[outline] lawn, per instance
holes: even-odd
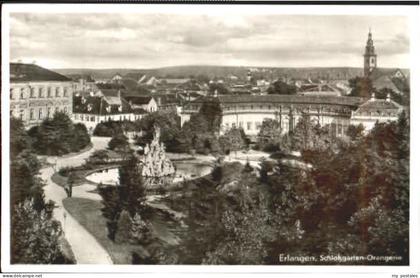
[[[132,264],[132,258],[131,251],[138,251],[142,247],[126,244],[117,244],[110,240],[107,235],[106,219],[102,215],[101,208],[103,207],[101,202],[93,200],[81,198],[68,198],[63,200],[63,204],[66,209],[86,230],[90,232],[109,254],[114,264]]]

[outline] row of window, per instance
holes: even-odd
[[[376,112],[359,112],[358,115],[361,116],[372,116],[370,117],[377,116],[382,116],[395,117],[399,115],[397,113],[389,112],[378,111]]]
[[[245,127],[244,122],[240,121],[239,121],[237,126],[236,122],[229,123],[225,123],[225,125],[227,129],[231,128],[235,128],[237,127],[242,128],[247,130],[251,130],[253,125],[254,126],[256,130],[260,129],[262,122],[256,122],[254,123],[250,122],[246,122],[246,126]]]
[[[59,97],[68,97],[70,92],[69,88],[65,87],[47,87],[41,88],[29,87],[29,97],[27,94],[28,88],[23,87],[19,89],[17,88],[11,88],[10,91],[10,99],[15,99],[15,95],[17,91],[19,95],[18,99],[35,98],[43,98],[48,97],[46,98]]]
[[[100,122],[101,121],[101,117],[92,115],[74,114],[74,119],[76,120],[96,122]],[[111,121],[114,120],[114,121],[117,120],[121,121],[132,120],[132,118],[135,120],[141,119],[142,116],[140,115],[133,115],[133,118],[130,114],[129,116],[125,115],[119,115],[118,117],[116,116],[110,117],[112,116],[106,117],[105,116],[105,120]]]
[[[61,111],[59,107],[47,107],[46,111],[43,111],[46,109],[40,108],[36,109],[34,108],[30,108],[29,111],[29,120],[43,120],[45,117],[48,118],[52,117],[54,113],[58,112],[62,112],[67,113],[68,111],[68,107],[64,107]],[[25,120],[26,116],[26,110],[22,109],[19,112],[19,117],[21,120]],[[46,112],[46,114],[43,113]]]

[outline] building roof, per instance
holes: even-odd
[[[120,99],[120,104],[116,104],[112,101],[110,101],[107,97],[95,96],[73,96],[73,113],[77,113],[97,115],[101,115],[124,114],[132,112],[130,106],[124,99]]]
[[[299,91],[306,92],[338,92],[338,90],[331,86],[327,84],[304,84],[300,87]]]
[[[176,95],[170,94],[154,94],[153,97],[159,105],[164,105],[177,104],[179,103],[179,99],[177,99]]]
[[[226,104],[231,103],[276,103],[299,104],[333,104],[351,106],[357,106],[361,104],[365,99],[357,97],[328,96],[288,95],[220,95],[216,98],[221,102]],[[201,103],[207,100],[207,97],[202,97],[193,101],[193,103]]]
[[[34,64],[14,63],[10,63],[10,82],[28,82],[33,81],[31,82],[42,81],[56,81],[67,82],[72,80],[65,76],[50,70],[46,69]]]
[[[65,75],[75,81],[81,80],[81,79],[86,81],[87,82],[95,82],[94,78],[89,74],[67,74]]]
[[[97,83],[96,85],[98,89],[102,90],[103,89],[115,89],[119,90],[118,89],[122,90],[126,89],[124,85],[123,84],[113,83]]]
[[[144,105],[149,104],[152,99],[152,97],[151,96],[147,96],[131,95],[127,95],[123,98],[128,102],[137,105]]]
[[[402,109],[402,106],[391,100],[379,99],[371,99],[360,105],[358,109],[355,111],[355,115],[356,114],[363,112],[375,112],[387,110],[387,111],[392,110],[398,110]]]
[[[120,82],[121,82],[124,87],[129,90],[134,90],[137,86],[137,81],[131,78],[122,78]]]
[[[165,84],[178,85],[183,84],[191,80],[188,78],[164,78],[159,80],[161,84]]]

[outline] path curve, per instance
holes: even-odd
[[[64,230],[65,236],[71,247],[78,264],[113,264],[112,260],[107,252],[87,230],[75,220],[64,207],[62,202],[67,196],[63,188],[54,183],[51,179],[51,177],[54,173],[53,167],[42,168],[40,172],[41,177],[46,183],[44,189],[46,200],[51,200],[55,202],[57,206],[53,212],[53,217],[60,222]],[[93,148],[83,153],[70,157],[63,158],[57,157],[48,157],[47,160],[56,164],[55,171],[63,167],[76,166],[83,164],[86,158],[88,158],[93,151],[106,148],[109,138],[92,137]]]

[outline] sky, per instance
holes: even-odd
[[[363,54],[369,29],[371,28],[378,59],[378,67],[409,68],[409,39],[407,18],[400,16],[322,15],[314,16],[306,15],[234,14],[221,16],[205,14],[183,15],[179,14],[89,13],[80,14],[22,13],[11,13],[10,18],[10,61],[34,62],[44,67],[53,68],[153,68],[182,65],[212,65],[278,67],[363,67]]]

